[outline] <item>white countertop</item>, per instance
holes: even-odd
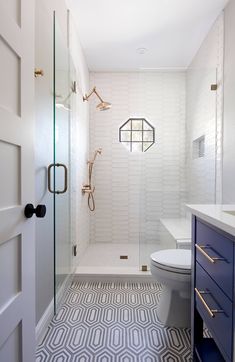
[[[160,221],[168,231],[173,237],[173,238],[177,240],[184,239],[191,239],[191,219],[189,218],[161,218]]]
[[[186,205],[186,208],[194,215],[221,229],[222,230],[234,236],[235,236],[235,215],[232,215],[225,212],[226,211],[234,211],[235,214],[235,205],[223,205],[219,204],[215,205],[216,204],[206,205],[198,205],[194,204],[196,205]]]

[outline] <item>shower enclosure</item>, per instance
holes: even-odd
[[[217,85],[217,71],[211,69],[190,69],[186,72],[169,72],[165,71],[130,73],[91,73],[91,83],[96,85],[113,105],[112,112],[101,115],[92,108],[90,123],[91,134],[90,143],[91,154],[98,147],[102,147],[103,151],[95,166],[94,175],[94,183],[96,187],[96,211],[90,214],[91,223],[90,234],[90,242],[77,270],[77,273],[94,273],[149,274],[150,254],[158,250],[176,247],[176,242],[165,226],[164,220],[190,225],[190,219],[185,210],[185,203],[216,203],[216,171],[218,156],[217,90],[212,85]],[[145,152],[130,152],[118,138],[118,129],[124,128],[130,118],[144,118],[155,128],[155,144]],[[130,130],[125,129],[127,138]]]
[[[71,159],[71,131],[76,90],[76,76],[68,45],[66,41],[68,37],[63,36],[61,31],[55,13],[54,15],[54,65],[53,100],[54,106],[53,135],[53,162],[48,168],[48,187],[53,196],[54,230],[54,295],[55,311],[58,309],[65,290],[73,273],[71,232],[72,228],[71,221],[71,179],[73,171]]]

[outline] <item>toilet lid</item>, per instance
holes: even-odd
[[[151,254],[151,259],[155,262],[160,264],[164,266],[167,266],[178,269],[184,269],[191,270],[191,250],[175,249],[166,249],[168,250],[163,250],[155,252],[156,253]]]

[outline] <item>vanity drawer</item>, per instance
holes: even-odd
[[[212,278],[228,296],[231,300],[233,297],[233,252],[234,242],[227,237],[200,221],[201,220],[196,219],[196,232],[195,249],[196,259]]]
[[[233,321],[232,315],[233,311],[232,302],[225,295],[220,289],[217,285],[208,275],[202,267],[196,262],[195,301],[196,307],[197,309],[211,333],[222,353],[230,360],[232,355],[232,319]]]

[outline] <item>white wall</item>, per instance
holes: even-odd
[[[186,148],[187,160],[186,164],[187,176],[187,203],[220,203],[222,198],[222,135],[223,113],[223,38],[224,34],[223,27],[223,12],[217,20],[208,34],[194,58],[187,72],[186,103]],[[200,158],[193,158],[193,140],[205,135],[205,156]],[[210,91],[210,85],[218,83],[218,91]]]
[[[122,243],[139,243],[140,220],[144,220],[142,227],[148,235],[148,241],[159,242],[161,237],[159,217],[179,217],[184,213],[185,191],[185,78],[185,72],[153,72],[149,73],[91,73],[90,88],[95,85],[103,98],[113,104],[111,110],[102,113],[96,110],[97,99],[94,97],[90,102],[90,150],[92,154],[96,148],[103,147],[103,154],[98,157],[94,167],[94,178],[96,206],[96,211],[91,214],[91,242]],[[131,153],[118,141],[119,127],[131,117],[144,117],[155,127],[156,135],[156,144],[145,153]]]
[[[230,0],[225,10],[225,55],[224,78],[224,137],[223,174],[223,203],[235,204],[235,102],[234,98],[235,94],[235,20],[235,0]]]
[[[36,3],[36,40],[35,44],[36,60],[36,67],[44,68],[44,77],[36,80],[36,146],[36,202],[45,203],[47,207],[47,217],[41,220],[37,220],[36,239],[36,303],[37,323],[42,316],[51,301],[53,297],[53,284],[54,280],[53,269],[53,209],[52,194],[48,194],[47,187],[46,170],[48,166],[53,160],[52,148],[53,134],[53,67],[53,10],[55,10],[58,20],[66,41],[67,41],[67,10],[64,0],[37,0]],[[89,217],[86,203],[81,198],[80,188],[86,172],[86,165],[89,143],[89,116],[88,105],[82,102],[82,95],[89,89],[89,74],[76,30],[71,19],[70,27],[71,31],[70,47],[77,74],[78,86],[78,92],[74,101],[74,109],[72,120],[72,131],[71,135],[72,141],[71,147],[72,173],[71,186],[72,202],[71,206],[72,210],[71,230],[72,242],[79,245],[79,252],[84,250],[89,241]],[[74,265],[77,265],[78,257],[73,259]]]

